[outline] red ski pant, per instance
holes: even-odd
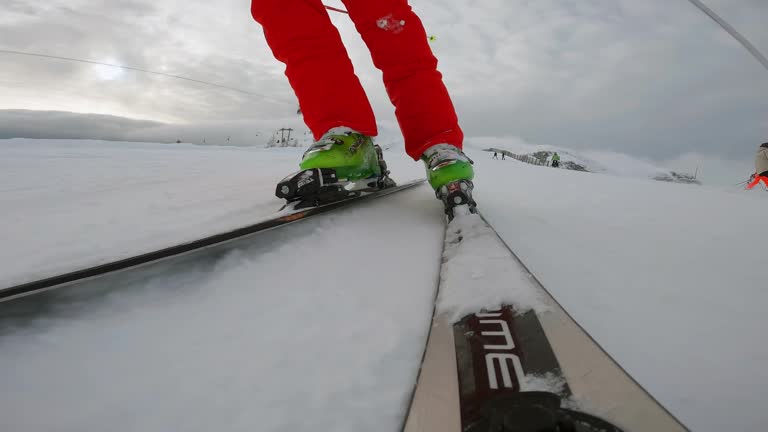
[[[767,188],[768,186],[768,177],[766,177],[762,175],[757,175],[759,176],[755,176],[751,183],[747,184],[747,189],[750,190],[754,188],[756,186],[762,181]]]
[[[251,11],[254,19],[262,25],[266,39],[275,57],[286,65],[286,75],[299,100],[303,118],[317,140],[332,127],[345,126],[374,137],[377,133],[375,118],[369,101],[362,87],[337,30],[333,25],[321,0],[252,0]],[[384,83],[404,138],[407,153],[417,160],[425,149],[435,144],[447,143],[461,148],[463,137],[452,102],[437,67],[437,60],[431,51],[422,23],[405,0],[343,0],[351,18],[370,51],[374,65],[382,71]]]

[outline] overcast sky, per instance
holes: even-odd
[[[688,153],[733,160],[748,160],[760,142],[768,141],[768,72],[712,21],[685,0],[414,0],[410,2],[436,40],[432,45],[468,136],[516,136],[530,142],[584,149],[612,150],[659,160],[671,160]],[[250,17],[249,0],[47,0],[4,0],[0,20],[0,49],[25,51],[129,65],[238,87],[258,95],[251,95],[158,76],[86,64],[0,54],[0,108],[106,114],[164,123],[247,125],[251,121],[279,126],[296,112],[297,102],[283,74],[283,66],[273,58],[259,27]],[[371,64],[369,55],[346,15],[332,14],[381,122],[392,124],[394,116],[378,72]],[[764,52],[768,50],[768,0],[705,0],[708,4]],[[55,136],[63,118],[57,114],[58,122],[34,124],[35,128]],[[0,138],[16,132],[11,121],[0,121]],[[133,121],[122,128],[147,126]],[[338,0],[328,0],[327,5],[342,6]]]

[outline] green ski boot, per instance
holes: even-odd
[[[449,219],[453,219],[455,207],[466,205],[470,213],[476,213],[476,204],[472,196],[473,186],[472,179],[474,178],[473,161],[466,156],[460,149],[455,146],[447,144],[439,144],[430,147],[424,152],[421,158],[425,165],[427,173],[427,180],[435,191],[436,196],[444,203],[446,213]]]
[[[348,129],[336,128],[331,130],[315,143],[305,152],[300,166],[302,170],[317,168],[330,168],[335,170],[339,181],[353,181],[380,176],[381,172],[377,154],[371,138]]]
[[[300,171],[284,179],[277,185],[276,196],[285,199],[290,203],[294,203],[293,208],[301,208],[320,205],[356,196],[364,192],[368,192],[394,186],[396,185],[388,176],[389,172],[382,156],[381,148],[373,143],[371,137],[356,132],[348,128],[334,128],[327,132],[304,153],[300,166]]]

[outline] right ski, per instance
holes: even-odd
[[[457,215],[447,226],[436,308],[418,380],[404,428],[405,432],[615,432],[648,431],[683,432],[688,430],[606,353],[567,313],[544,288],[480,214],[472,214],[466,206],[453,208]]]

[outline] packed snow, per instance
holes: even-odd
[[[486,218],[562,305],[626,370],[694,431],[760,430],[765,423],[764,401],[768,384],[768,346],[760,343],[768,324],[763,306],[768,303],[763,241],[768,195],[763,190],[728,192],[699,186],[674,184],[534,166],[511,160],[491,160],[487,153],[477,156],[476,197]]]
[[[213,256],[207,251],[132,273],[120,273],[99,282],[12,300],[0,309],[0,430],[17,432],[51,430],[110,431],[392,431],[400,428],[410,400],[427,337],[438,275],[436,258],[442,249],[441,207],[423,187],[397,194],[397,212],[383,199],[259,235],[258,242],[246,239],[228,246],[228,251]],[[387,232],[386,241],[378,241],[379,232]],[[385,266],[396,261],[396,269]]]
[[[544,296],[530,280],[531,276],[520,266],[514,265],[515,260],[494,232],[478,214],[458,214],[447,228],[444,250],[442,260],[444,264],[441,270],[441,286],[436,305],[436,313],[446,314],[452,322],[459,322],[464,316],[483,310],[499,310],[505,305],[513,305],[516,313],[524,313],[530,310],[544,312],[550,309]],[[469,211],[460,207],[456,212]]]
[[[13,139],[0,141],[0,238],[4,239],[0,251],[0,287],[10,286],[71,270],[100,264],[254,223],[274,213],[283,203],[274,196],[276,182],[298,168],[301,149],[272,149],[181,144],[124,143],[92,140],[46,140]],[[400,162],[402,176],[408,179],[423,178],[423,169],[399,152],[393,152],[390,158],[395,163]]]
[[[177,264],[175,273],[162,266],[139,277],[126,274],[103,292],[93,285],[69,292],[66,288],[0,305],[0,429],[25,431],[57,427],[78,430],[253,430],[317,429],[348,430],[395,430],[400,426],[426,337],[444,232],[440,206],[426,186],[361,207],[320,218],[320,222],[271,231],[265,244],[243,242],[218,259]],[[763,407],[768,385],[768,347],[761,343],[766,322],[763,305],[767,303],[761,236],[768,199],[764,191],[742,192],[562,170],[491,159],[489,154],[470,147],[477,168],[476,197],[484,216],[562,305],[628,372],[694,431],[760,430],[766,419]],[[77,141],[0,140],[0,250],[0,287],[131,255],[251,223],[275,212],[281,203],[273,196],[275,182],[295,168],[302,149],[266,149]],[[396,178],[403,181],[423,176],[422,168],[394,148],[384,154]],[[464,276],[471,279],[473,263],[491,268],[477,247],[477,256],[464,255]],[[448,296],[447,310],[461,308],[460,298]],[[495,294],[478,302],[492,308],[500,298]]]

